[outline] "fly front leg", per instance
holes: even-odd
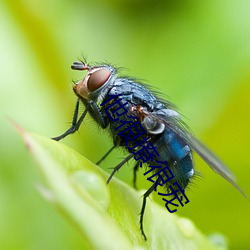
[[[52,138],[54,140],[58,141],[64,138],[70,134],[75,133],[79,128],[87,113],[89,109],[89,105],[86,106],[86,108],[80,117],[78,121],[77,118],[78,120],[79,104],[79,98],[76,103],[71,127],[64,133],[62,135]]]
[[[102,112],[97,104],[97,103],[92,100],[90,100],[89,103],[90,107],[89,112],[99,125],[104,129],[108,126],[108,121],[106,115],[107,114]]]

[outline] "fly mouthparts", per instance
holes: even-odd
[[[71,65],[71,69],[76,70],[88,70],[89,68],[90,67],[86,64],[82,62],[78,62],[77,61],[73,62],[73,64]]]

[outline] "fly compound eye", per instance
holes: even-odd
[[[104,69],[100,69],[94,72],[89,75],[89,78],[87,82],[87,86],[89,91],[92,92],[96,90],[102,86],[108,79],[110,76],[111,72],[107,69],[103,68]]]

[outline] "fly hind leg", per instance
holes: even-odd
[[[138,170],[140,165],[140,161],[137,161],[135,165],[134,164],[133,173],[133,186],[136,190],[137,189],[136,185],[137,173]]]
[[[146,205],[146,200],[149,195],[154,191],[155,185],[154,183],[144,194],[143,197],[143,201],[141,210],[140,215],[140,229],[145,241],[147,240],[146,234],[145,234],[143,225],[143,221]]]

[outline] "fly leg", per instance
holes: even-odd
[[[113,169],[113,171],[110,176],[107,182],[108,183],[109,183],[113,176],[123,165],[124,164],[129,160],[131,159],[131,155],[130,155],[127,157],[119,164]],[[137,189],[136,186],[136,179],[137,179],[136,175],[140,165],[140,162],[137,162],[134,167],[133,170],[133,185],[135,189]],[[100,160],[96,163],[97,165],[101,163],[112,151],[116,146],[113,146]]]
[[[143,201],[141,210],[140,215],[140,229],[145,241],[147,240],[146,234],[145,234],[143,226],[143,219],[146,206],[146,200],[149,195],[153,192],[155,187],[154,188],[155,184],[154,184],[144,193],[143,197]]]
[[[112,146],[111,150],[110,148],[109,151],[95,164],[98,165],[111,153],[116,146]]]
[[[52,138],[54,140],[58,141],[62,139],[70,134],[71,134],[77,131],[79,128],[82,122],[88,111],[89,107],[89,105],[88,104],[85,110],[80,117],[78,121],[77,122],[78,117],[79,107],[79,98],[76,103],[71,127],[64,133],[62,135]]]
[[[114,168],[107,181],[107,183],[108,185],[114,175],[125,163],[131,159],[134,155],[132,152],[131,154],[130,154],[119,164]]]
[[[90,114],[95,117],[95,119],[100,126],[104,129],[107,127],[108,123],[107,119],[105,115],[100,109],[97,104],[97,103],[92,100],[90,100],[88,104],[89,104],[90,108],[89,109]]]
[[[137,173],[138,170],[140,165],[140,161],[137,161],[133,169],[133,186],[136,190],[137,189],[136,185]]]

